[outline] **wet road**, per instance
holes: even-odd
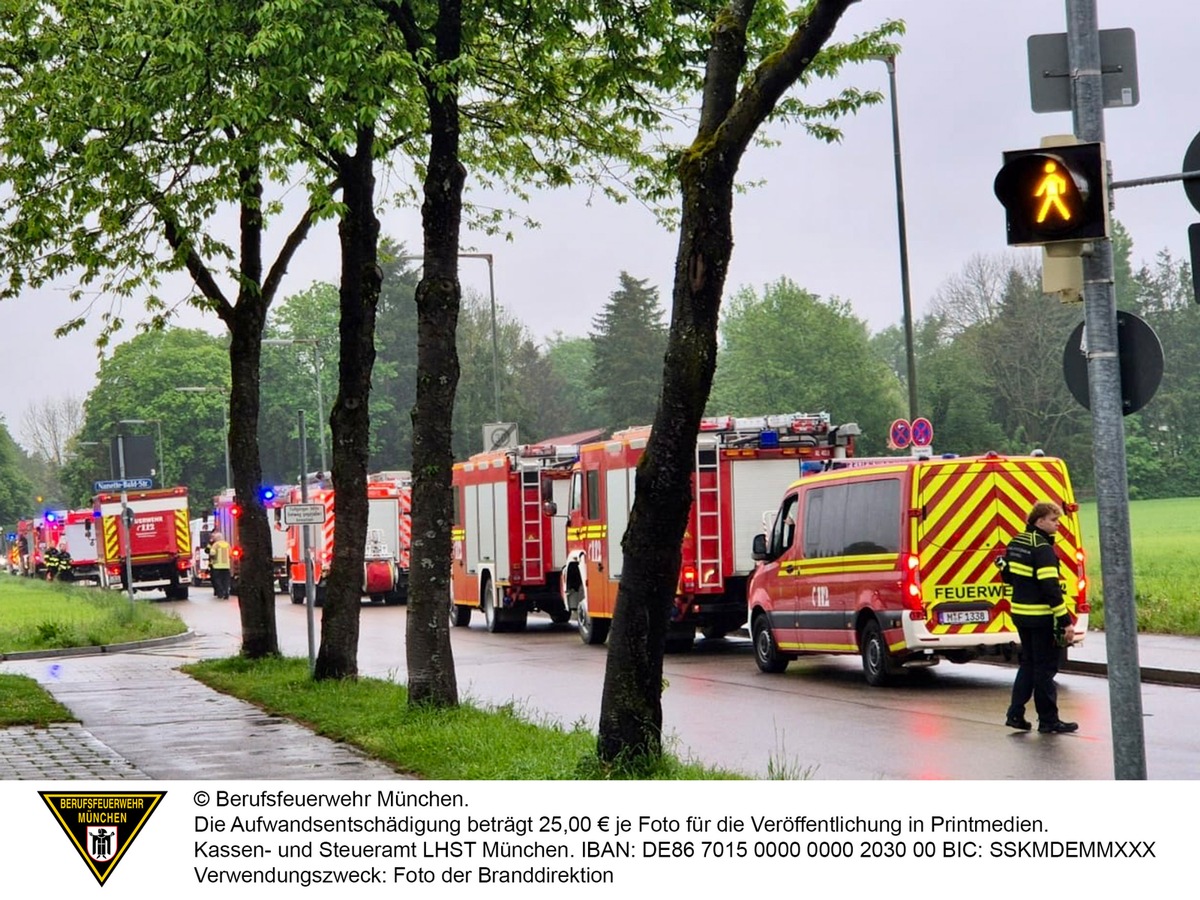
[[[762,778],[774,772],[820,779],[1112,779],[1113,769],[1107,681],[1083,675],[1058,676],[1062,716],[1081,723],[1078,735],[1058,736],[1018,733],[1002,726],[1013,670],[985,664],[942,665],[883,689],[866,686],[857,657],[809,657],[793,663],[784,675],[763,675],[756,669],[749,640],[734,638],[714,642],[700,641],[692,653],[665,658],[664,722],[673,753]],[[531,616],[528,630],[521,634],[487,634],[481,613],[475,613],[470,628],[451,630],[460,697],[485,704],[513,703],[530,717],[570,725],[583,720],[593,729],[598,718],[606,655],[603,647],[584,647],[571,626],[552,626],[544,616]],[[1148,775],[1155,779],[1200,778],[1200,741],[1196,740],[1194,723],[1200,720],[1200,689],[1147,685],[1143,689]],[[405,607],[363,607],[361,614],[359,668],[364,675],[405,680]],[[193,589],[190,601],[165,603],[199,632],[227,637],[229,653],[237,652],[240,630],[236,601],[215,601],[208,590]],[[286,655],[307,655],[306,611],[280,594],[276,609],[281,648]]]

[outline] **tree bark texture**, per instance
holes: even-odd
[[[318,680],[355,677],[368,513],[366,482],[369,451],[369,400],[374,359],[374,332],[382,275],[377,259],[379,224],[374,208],[373,129],[360,125],[354,154],[338,157],[339,175],[346,211],[338,226],[341,252],[339,392],[330,414],[332,437],[331,473],[335,492],[334,549],[322,612],[321,637],[314,675]]]
[[[406,641],[409,705],[455,706],[459,701],[450,637],[449,611],[451,546],[450,533],[453,517],[452,470],[452,415],[460,368],[456,347],[456,331],[461,299],[458,257],[465,172],[459,160],[460,125],[456,86],[426,82],[431,124],[430,154],[422,208],[424,273],[415,293],[418,310],[418,371],[416,403],[412,412],[414,485],[412,542]],[[441,0],[435,38],[438,62],[456,60],[461,48],[461,6],[458,0]]]
[[[600,759],[608,763],[659,758],[662,753],[662,664],[671,606],[678,583],[682,542],[692,498],[691,482],[696,438],[715,369],[720,304],[732,250],[732,196],[737,169],[751,138],[785,90],[792,86],[827,39],[850,0],[821,0],[796,31],[785,50],[768,58],[742,81],[746,62],[746,28],[755,7],[753,0],[732,0],[715,20],[707,63],[698,135],[679,163],[682,204],[679,242],[672,295],[673,307],[659,403],[647,447],[636,471],[634,502],[622,544],[624,564],[610,636],[596,748]]]

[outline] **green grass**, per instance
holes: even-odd
[[[76,721],[69,711],[52,698],[34,679],[18,675],[0,674],[0,727],[20,725],[31,725],[44,727],[52,723]]]
[[[1129,504],[1134,586],[1139,632],[1200,636],[1200,498],[1174,498],[1170,499],[1134,501]],[[1089,596],[1092,607],[1090,625],[1102,629],[1104,624],[1099,533],[1095,503],[1081,504],[1080,516],[1088,562]]]
[[[408,708],[405,686],[374,678],[318,682],[311,679],[305,659],[269,659],[253,661],[233,658],[189,664],[182,670],[213,688],[251,702],[270,713],[297,720],[320,734],[355,746],[405,772],[433,780],[566,780],[624,778],[673,780],[730,779],[741,776],[669,757],[651,766],[603,767],[595,756],[595,736],[580,723],[568,729],[551,722],[531,721],[513,706],[485,710],[467,702],[454,709]]]
[[[179,634],[186,630],[186,624],[172,613],[156,608],[144,600],[130,602],[126,594],[99,590],[91,587],[8,576],[1,576],[0,581],[0,652],[43,650],[107,645]]]

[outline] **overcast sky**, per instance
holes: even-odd
[[[1030,35],[1066,31],[1063,0],[865,0],[851,7],[835,36],[843,41],[886,18],[904,18],[908,28],[897,63],[897,86],[914,315],[922,315],[936,289],[976,254],[1004,254],[1004,213],[991,190],[1003,150],[1037,146],[1042,135],[1071,132],[1070,113],[1034,114],[1031,109],[1026,43]],[[886,101],[843,123],[843,142],[826,146],[793,129],[773,149],[751,148],[742,167],[742,177],[768,183],[735,200],[735,245],[727,292],[744,285],[761,286],[784,275],[821,296],[840,296],[876,331],[901,320],[901,297],[890,111]],[[558,332],[582,337],[616,285],[621,269],[658,286],[665,304],[669,302],[677,236],[661,230],[646,210],[565,192],[537,197],[528,211],[543,227],[518,234],[512,244],[485,237],[473,238],[470,249],[494,254],[496,301],[526,323],[538,338]],[[1117,181],[1176,172],[1200,123],[1195,82],[1200,23],[1192,0],[1097,0],[1101,29],[1132,28],[1136,34],[1140,105],[1105,111],[1107,149]],[[9,374],[0,397],[0,414],[20,442],[22,417],[30,404],[69,393],[84,397],[95,383],[97,324],[62,340],[53,338],[53,329],[75,313],[63,291],[47,291],[0,304],[0,356]],[[1115,213],[1134,238],[1134,264],[1150,260],[1162,249],[1187,257],[1186,226],[1200,219],[1178,182],[1117,191]],[[336,231],[326,224],[301,252],[284,285],[285,296],[320,280],[337,282]],[[420,246],[419,212],[390,210],[383,215],[385,233],[415,248]],[[847,81],[888,92],[887,70],[880,61],[846,71]],[[463,287],[488,294],[487,265],[481,260],[462,260]],[[180,323],[221,331],[217,319],[189,310]],[[818,83],[813,99],[833,88]],[[136,312],[126,300],[126,318],[136,319]]]

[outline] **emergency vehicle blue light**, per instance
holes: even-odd
[[[260,491],[260,499],[264,502],[274,499],[275,493],[272,488],[262,488]]]
[[[824,471],[824,464],[819,461],[805,461],[801,463],[801,475],[815,474]]]
[[[57,516],[52,511],[47,511],[45,514],[45,521],[52,523],[57,520]]]
[[[765,430],[760,433],[760,448],[765,449],[773,449],[779,447],[779,435],[777,431],[771,430]]]

